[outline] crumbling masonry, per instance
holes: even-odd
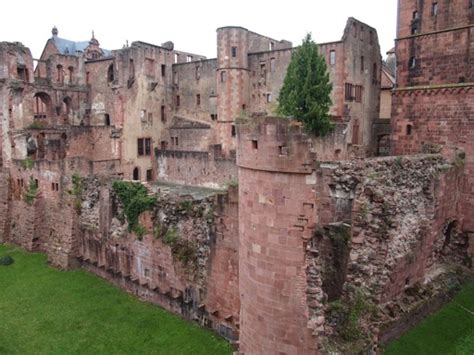
[[[277,353],[300,354],[369,349],[392,339],[442,303],[462,273],[459,268],[472,266],[472,169],[472,81],[474,13],[471,2],[458,0],[432,8],[422,1],[400,0],[397,45],[397,85],[393,92],[391,150],[400,156],[374,157],[388,152],[386,117],[379,117],[380,102],[382,64],[376,30],[350,17],[341,40],[320,45],[333,85],[331,115],[336,129],[324,139],[308,137],[297,122],[272,117],[293,49],[292,44],[260,35],[238,26],[217,29],[217,59],[175,50],[172,41],[158,46],[137,41],[116,51],[104,50],[93,34],[90,41],[76,42],[60,38],[56,27],[35,67],[30,51],[20,43],[0,42],[0,242],[15,243],[26,249],[47,252],[50,264],[63,268],[82,267],[151,302],[211,328],[237,345],[241,354]],[[124,189],[136,189],[135,206],[123,193]],[[359,314],[350,313],[352,309],[364,310]]]

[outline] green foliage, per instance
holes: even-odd
[[[156,204],[156,199],[153,197],[148,195],[148,190],[142,185],[143,184],[123,181],[113,181],[112,187],[124,206],[124,213],[128,221],[128,230],[133,231],[138,235],[142,230],[137,226],[139,225],[138,218],[141,213],[152,208]]]
[[[82,178],[78,175],[73,173],[72,178],[72,183],[73,187],[71,193],[75,198],[74,202],[74,206],[77,212],[80,213],[81,209],[81,201],[83,189],[83,185]]]
[[[41,129],[45,127],[45,125],[41,122],[35,121],[29,125],[28,128],[31,129]]]
[[[21,164],[24,169],[28,169],[28,170],[32,168],[34,164],[34,162],[31,158],[27,157],[21,161]]]
[[[31,205],[34,201],[37,196],[38,191],[38,187],[35,181],[31,178],[30,179],[28,187],[28,188],[25,193],[25,201],[29,204]]]
[[[193,209],[193,204],[191,200],[183,200],[179,202],[176,209],[177,211],[178,212],[186,214],[190,213]]]
[[[143,240],[143,236],[147,233],[148,233],[147,229],[138,223],[138,224],[135,225],[132,230],[135,234],[136,235],[138,240]]]
[[[1,311],[0,334],[0,354],[184,354],[203,355],[216,354],[229,355],[233,352],[230,344],[220,337],[210,331],[170,313],[155,305],[142,301],[102,279],[84,270],[62,271],[50,267],[44,254],[24,252],[17,248],[0,244],[0,256],[10,255],[15,259],[15,263],[8,267],[0,267],[0,307]]]
[[[336,325],[336,329],[338,334],[344,341],[351,342],[369,338],[368,335],[361,332],[360,320],[365,317],[370,317],[376,313],[376,307],[368,299],[367,294],[360,289],[356,289],[352,294],[349,300],[338,300],[330,303],[328,309],[328,318],[330,322]]]
[[[318,45],[311,39],[311,34],[307,34],[303,41],[302,45],[293,52],[292,59],[288,67],[286,75],[278,100],[279,102],[278,113],[287,116],[293,117],[304,124],[306,131],[317,136],[324,136],[332,130],[333,126],[330,120],[329,111],[331,104],[330,94],[332,89],[325,60],[319,53]]]
[[[163,237],[163,242],[168,245],[173,245],[178,241],[179,237],[177,229],[174,227],[170,227],[166,232],[164,238]]]
[[[0,265],[6,266],[10,265],[14,263],[14,259],[11,256],[7,255],[6,256],[0,257]]]

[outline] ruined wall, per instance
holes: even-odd
[[[111,281],[137,296],[211,328],[231,340],[237,340],[237,325],[239,321],[237,226],[237,196],[235,190],[218,194],[211,190],[174,187],[163,185],[150,186],[150,196],[156,193],[156,203],[152,209],[141,214],[139,221],[142,232],[130,233],[123,212],[125,206],[106,180],[101,181],[93,178],[84,180],[84,191],[81,208],[79,241],[80,245],[78,254],[85,268]]]
[[[189,63],[177,64],[172,66],[173,74],[173,92],[176,105],[176,95],[180,97],[180,102],[179,106],[175,106],[175,114],[176,116],[208,123],[213,123],[211,114],[217,114],[217,98],[216,79],[217,59],[212,59]]]
[[[156,157],[158,169],[157,180],[167,182],[195,186],[200,186],[212,188],[222,188],[236,183],[238,178],[237,175],[237,167],[234,159],[228,159],[217,156],[211,152],[179,151],[159,151]]]

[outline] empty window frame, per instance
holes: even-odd
[[[193,56],[189,55],[186,56],[186,61],[188,62],[192,62],[193,60]]]
[[[226,81],[227,74],[226,71],[222,71],[220,74],[220,79],[221,83],[225,83]]]
[[[178,63],[179,59],[179,55],[180,54],[176,53],[174,55],[174,63]]]
[[[436,2],[432,3],[432,12],[431,10],[432,16],[437,16],[438,12],[438,4],[439,3]]]
[[[165,106],[163,105],[161,105],[160,116],[161,116],[161,120],[162,122],[166,122],[166,113]]]
[[[201,105],[201,96],[202,95],[198,94],[196,96],[196,105],[199,106]]]
[[[180,106],[180,97],[178,94],[176,97],[176,107],[179,108]]]
[[[231,47],[231,54],[232,58],[236,58],[237,56],[237,47],[233,47],[235,46]]]
[[[345,100],[348,101],[352,101],[353,99],[353,84],[349,83],[346,83],[345,86]]]
[[[331,66],[335,65],[336,63],[336,51],[334,50],[330,50],[329,55],[329,62]]]
[[[161,76],[164,77],[166,76],[166,66],[167,65],[163,64],[161,66]]]
[[[410,57],[408,65],[409,69],[414,69],[416,66],[416,57]]]
[[[355,85],[355,101],[360,103],[361,102],[362,102],[363,87],[360,85]]]

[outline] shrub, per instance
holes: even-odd
[[[10,256],[7,255],[7,256],[0,257],[0,265],[6,266],[10,265],[14,263],[14,259]]]
[[[148,196],[148,191],[142,184],[122,181],[115,181],[112,186],[113,189],[121,201],[124,207],[124,213],[128,222],[128,230],[140,233],[141,229],[137,226],[139,225],[138,218],[141,213],[152,208],[156,204],[156,200],[153,196]]]

